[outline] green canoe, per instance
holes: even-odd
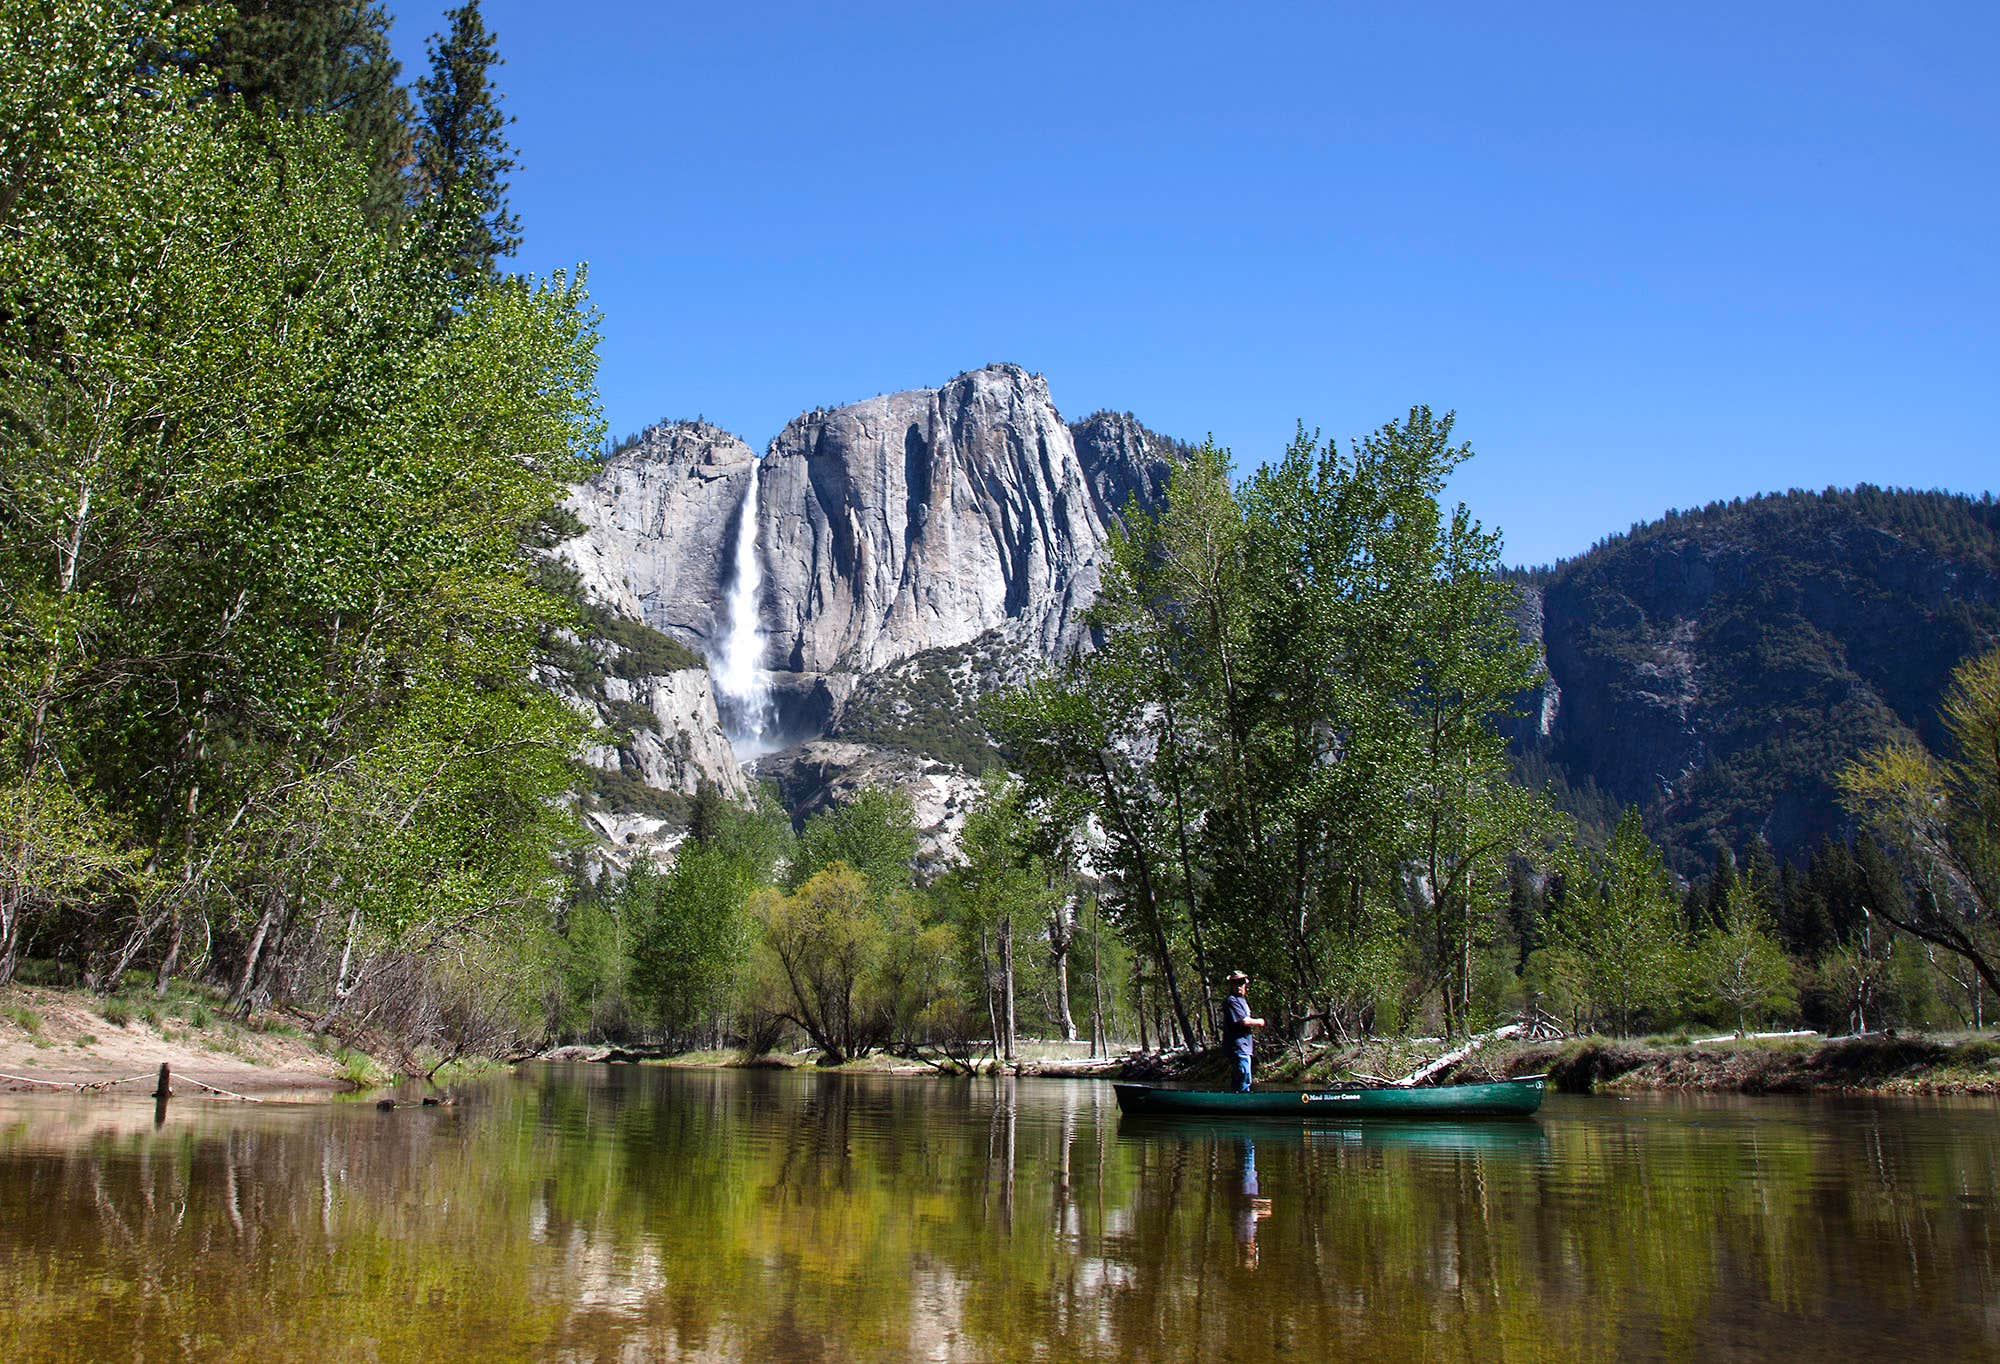
[[[1533,1158],[1546,1153],[1548,1140],[1543,1125],[1534,1116],[1487,1116],[1468,1118],[1371,1116],[1346,1122],[1308,1121],[1288,1109],[1284,1115],[1235,1117],[1210,1114],[1153,1115],[1121,1114],[1116,1128],[1119,1140],[1141,1143],[1193,1143],[1252,1144],[1260,1150],[1301,1145],[1315,1149],[1350,1148],[1413,1151],[1428,1154],[1477,1154]]]
[[[1315,1120],[1342,1121],[1359,1116],[1428,1117],[1516,1116],[1535,1113],[1543,1101],[1546,1076],[1531,1076],[1490,1083],[1431,1087],[1341,1086],[1310,1090],[1199,1091],[1120,1083],[1114,1085],[1121,1111],[1136,1115],[1302,1117]]]

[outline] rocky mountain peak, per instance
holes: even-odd
[[[1126,415],[1100,413],[1073,427],[1062,418],[1042,376],[1008,363],[961,373],[945,383],[804,413],[784,426],[760,461],[739,437],[702,422],[658,424],[605,460],[568,502],[587,532],[562,548],[591,596],[616,615],[642,622],[716,661],[748,642],[763,664],[755,699],[735,695],[737,668],[715,672],[722,716],[757,711],[762,736],[793,744],[826,735],[862,682],[901,660],[974,647],[982,658],[1051,659],[1082,641],[1112,526],[1131,500],[1157,505],[1177,446]],[[741,577],[757,589],[751,634],[733,590]],[[744,517],[755,518],[746,552]]]
[[[1148,430],[1130,413],[1100,411],[1070,426],[1073,441],[1103,519],[1119,516],[1134,498],[1143,508],[1163,505],[1173,463],[1189,450],[1187,444]]]
[[[1107,538],[1106,524],[1069,432],[1040,377],[1012,365],[995,365],[960,375],[938,388],[905,391],[795,418],[771,444],[759,497],[772,667],[799,672],[864,671],[924,649],[963,643],[996,626],[1013,621],[1053,652],[1081,628],[1080,610],[1095,590],[1094,564]]]
[[[574,491],[567,505],[586,526],[585,534],[565,544],[560,552],[576,567],[588,594],[607,608],[669,634],[711,657],[727,623],[720,619],[722,572],[728,563],[729,532],[739,511],[756,455],[739,437],[702,422],[670,422],[648,428],[637,441],[601,462],[591,478]]]

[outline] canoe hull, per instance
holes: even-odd
[[[1135,1115],[1305,1118],[1316,1121],[1343,1121],[1359,1116],[1429,1117],[1446,1118],[1528,1115],[1538,1111],[1545,1093],[1546,1077],[1536,1076],[1488,1083],[1414,1088],[1346,1086],[1312,1090],[1196,1091],[1121,1083],[1114,1085],[1121,1111]]]

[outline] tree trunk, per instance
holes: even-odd
[[[989,1038],[994,1061],[998,1063],[1001,1053],[1001,1036],[994,984],[994,972],[990,964],[986,931],[982,927],[980,935],[980,967],[983,990],[989,1022]]]
[[[1144,842],[1132,824],[1105,758],[1098,754],[1098,771],[1106,793],[1107,803],[1133,851],[1135,869],[1139,875],[1143,914],[1153,939],[1164,984],[1175,1016],[1181,1023],[1184,1035],[1188,1030],[1186,1022],[1187,1015],[1161,916],[1160,902]]]
[[[268,903],[246,952],[242,971],[227,1003],[228,1009],[247,1013],[253,985],[267,939],[276,917],[276,906]]]
[[[11,982],[17,968],[19,927],[24,896],[14,888],[0,886],[0,986]]]
[[[1210,970],[1206,955],[1196,898],[1184,807],[1178,745],[1173,738],[1177,723],[1170,699],[1164,709],[1169,762],[1173,775],[1173,797],[1178,855],[1181,869],[1182,897],[1188,912],[1196,959],[1197,980],[1201,997],[1201,1007],[1198,1017],[1203,1028],[1215,1019],[1214,1003],[1210,991]]]
[[[156,973],[155,992],[157,997],[163,998],[167,995],[171,979],[178,962],[184,938],[184,922],[182,912],[178,908],[171,912],[168,942]]]
[[[1015,1061],[1016,1020],[1016,1005],[1012,918],[1010,913],[1000,919],[1000,953],[1004,998],[1004,1057],[1010,1062]]]
[[[1139,1033],[1140,1049],[1142,1053],[1151,1051],[1148,1032],[1148,1008],[1143,977],[1135,973],[1133,985],[1133,1000]]]
[[[1059,1033],[1063,1042],[1073,1042],[1076,1038],[1076,1030],[1071,1011],[1070,998],[1070,983],[1068,965],[1068,954],[1067,951],[1055,957],[1056,1010]]]
[[[1096,1057],[1108,1052],[1108,1038],[1104,1022],[1100,941],[1101,935],[1101,920],[1093,928],[1091,939],[1092,951],[1092,1023],[1091,1056]]]
[[[1074,1042],[1076,1032],[1070,1004],[1069,959],[1076,929],[1076,901],[1074,895],[1066,895],[1052,919],[1050,927],[1050,945],[1056,985],[1056,1019],[1062,1041]]]

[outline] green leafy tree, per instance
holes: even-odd
[[[1014,1059],[1017,1023],[1016,956],[1019,926],[1044,924],[1064,897],[1052,884],[1046,865],[1030,846],[1033,832],[1018,784],[996,775],[985,779],[978,804],[968,814],[960,841],[960,861],[933,886],[933,894],[950,907],[975,974],[982,983],[991,1038],[1000,1057]]]
[[[1793,967],[1771,929],[1769,915],[1755,878],[1747,875],[1734,880],[1721,907],[1720,922],[1696,941],[1691,967],[1702,994],[1742,1036],[1751,1017],[1792,1010],[1798,1004]]]
[[[173,69],[134,72],[134,51],[204,49],[202,34],[173,28],[150,7],[84,1],[0,9],[0,48],[19,77],[0,96],[0,157],[17,173],[0,202],[0,784],[31,783],[56,766],[149,873],[146,886],[79,909],[62,934],[95,981],[115,981],[138,960],[227,974],[239,1005],[285,986],[340,1010],[369,997],[369,979],[499,929],[540,930],[560,889],[554,858],[578,832],[563,808],[585,727],[535,680],[543,643],[575,614],[539,581],[523,549],[595,442],[593,318],[579,284],[561,276],[451,295],[405,243],[370,220],[370,180],[331,114],[253,114],[239,101],[210,101]]]
[[[735,1003],[752,942],[748,903],[762,881],[748,860],[712,846],[684,848],[669,869],[662,873],[644,863],[629,873],[619,898],[624,920],[629,926],[629,991],[634,1011],[674,1042],[689,1042]]]
[[[1673,1003],[1678,963],[1678,899],[1660,853],[1644,833],[1637,810],[1627,808],[1614,831],[1600,873],[1580,849],[1568,844],[1557,857],[1558,888],[1551,898],[1550,949],[1560,955],[1545,960],[1539,973],[1544,980],[1581,984],[1594,1016],[1628,1036],[1636,1019]]]
[[[913,808],[906,792],[869,786],[848,799],[808,818],[786,870],[786,887],[796,889],[838,861],[880,889],[905,888],[911,885],[917,845]]]
[[[1101,830],[1106,909],[1138,950],[1184,1037],[1206,1032],[1209,995],[1225,963],[1250,971],[1286,1026],[1352,1033],[1400,1007],[1412,964],[1455,1028],[1469,1016],[1480,962],[1501,935],[1511,860],[1535,847],[1547,812],[1513,785],[1497,726],[1534,673],[1511,619],[1512,591],[1497,578],[1497,539],[1439,501],[1447,477],[1468,452],[1450,442],[1451,422],[1420,407],[1345,451],[1302,434],[1281,460],[1232,488],[1227,453],[1208,444],[1179,458],[1158,515],[1127,512],[1094,613],[1100,645],[1061,675],[1042,679],[994,703],[993,726],[1039,820],[1056,828]]]
[[[1913,740],[1891,741],[1843,767],[1838,781],[1849,810],[1899,856],[1909,885],[1908,902],[1898,905],[1885,896],[1875,909],[1897,928],[1962,960],[1995,994],[2000,995],[2000,803],[2000,649],[1961,663],[1939,709],[1950,747],[1938,756]]]
[[[824,1064],[837,1065],[867,1055],[891,1036],[895,1013],[882,975],[891,953],[891,922],[883,911],[882,894],[859,872],[838,859],[812,875],[790,894],[769,889],[752,901],[775,997],[774,1011],[805,1033],[819,1050]]]

